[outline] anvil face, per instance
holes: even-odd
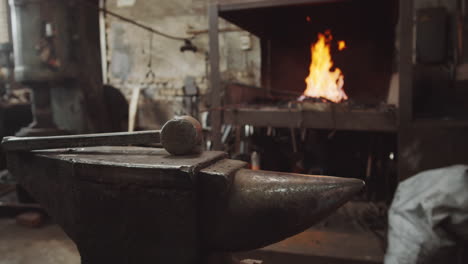
[[[247,163],[226,159],[226,153],[209,151],[190,156],[171,156],[164,149],[129,147],[94,147],[90,148],[47,150],[8,153],[8,167],[19,181],[41,204],[77,245],[84,263],[167,263],[184,264],[201,263],[204,256],[217,251],[229,252],[244,249],[252,249],[282,240],[305,229],[328,214],[346,201],[364,186],[360,180],[244,170]]]

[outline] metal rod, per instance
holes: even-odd
[[[2,149],[8,151],[26,151],[42,149],[67,148],[97,146],[121,146],[139,144],[156,143],[160,142],[160,130],[154,130],[150,131],[126,132],[90,134],[57,136],[41,137],[5,137],[2,141]]]

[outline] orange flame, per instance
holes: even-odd
[[[336,103],[349,99],[343,89],[344,83],[344,76],[339,68],[335,68],[332,72],[333,65],[333,61],[331,57],[330,47],[330,43],[333,37],[328,29],[324,34],[319,33],[317,42],[311,46],[311,58],[312,60],[309,69],[309,76],[305,79],[307,86],[303,96],[319,98],[323,98]],[[338,49],[342,50],[347,47],[345,41],[338,41]]]

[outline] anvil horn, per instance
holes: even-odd
[[[211,249],[233,251],[247,250],[262,247],[282,240],[303,231],[324,218],[346,202],[364,187],[364,182],[357,179],[306,175],[265,171],[256,171],[241,169],[234,174],[226,204],[219,204],[219,210],[204,229],[205,243]]]

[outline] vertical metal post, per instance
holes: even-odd
[[[99,11],[99,16],[100,38],[101,60],[101,62],[103,83],[106,84],[108,83],[107,72],[108,74],[107,53],[107,42],[106,21],[106,13],[105,11],[101,11],[100,13]],[[106,8],[106,0],[99,0],[99,7],[105,10]]]
[[[210,78],[211,100],[211,135],[212,145],[214,150],[222,150],[221,135],[221,120],[222,116],[221,107],[221,83],[219,67],[219,44],[218,11],[218,7],[217,3],[211,3],[208,9],[209,25],[209,48],[210,70]]]
[[[413,54],[414,22],[414,11],[413,13],[414,0],[400,0],[400,38],[399,75],[400,79],[399,92],[399,123],[400,127],[404,126],[405,127],[409,126],[413,119],[413,102],[412,98],[413,92]]]
[[[398,178],[400,181],[405,179],[410,176],[403,154],[405,149],[409,143],[411,136],[411,124],[413,120],[413,49],[414,27],[414,0],[399,0],[399,15],[400,19],[399,24],[399,40],[400,44],[399,65],[399,74],[400,82],[399,87],[398,136],[398,161],[397,165],[398,169]]]

